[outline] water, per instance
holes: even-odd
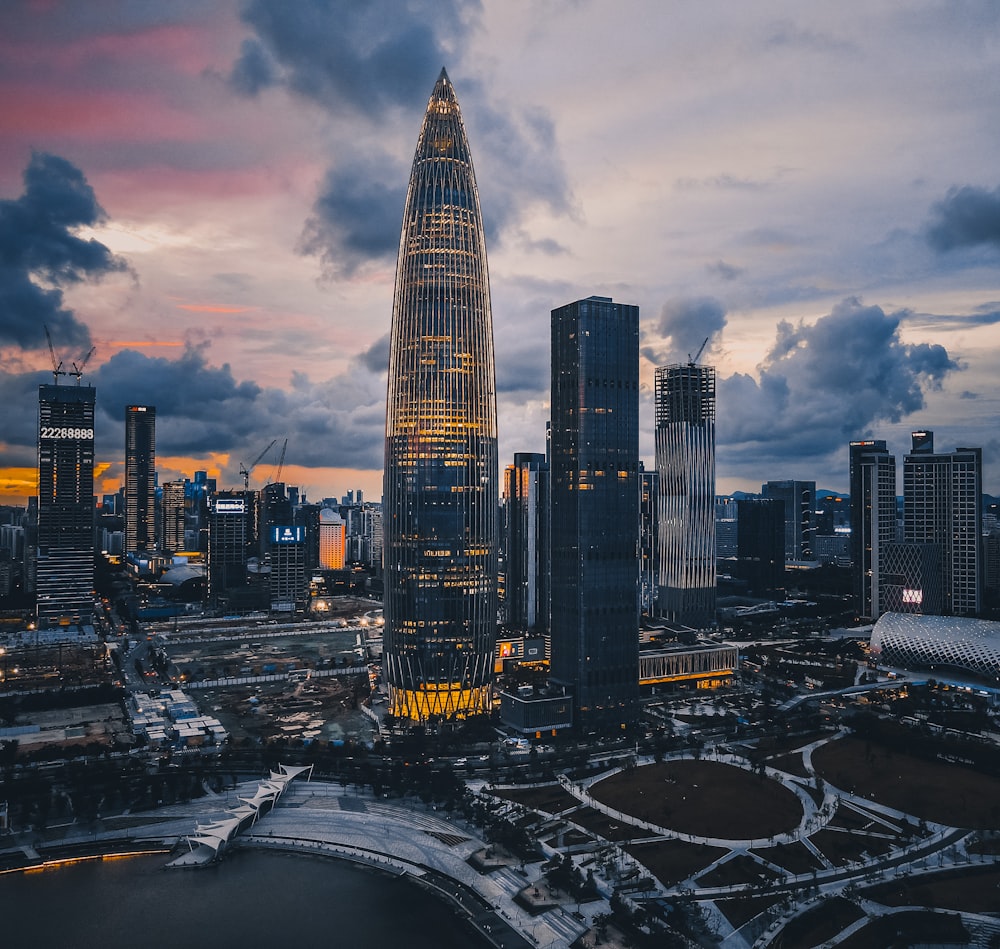
[[[405,944],[408,949],[461,949],[488,945],[442,903],[405,879],[394,878],[336,860],[243,850],[229,853],[218,865],[200,870],[162,870],[168,855],[83,863],[43,872],[0,875],[0,941],[5,949],[61,947],[81,949],[177,949],[184,946],[242,949],[273,946],[361,949]]]

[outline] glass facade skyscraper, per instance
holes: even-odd
[[[398,254],[389,361],[383,508],[385,588],[384,668],[390,694],[390,712],[402,718],[424,722],[432,716],[459,717],[490,711],[497,617],[498,473],[494,355],[486,250],[473,165],[458,103],[448,75],[442,70],[429,100],[412,165]]]
[[[548,629],[549,615],[549,470],[545,455],[536,453],[515,453],[513,464],[506,469],[504,490],[507,518],[505,572],[506,622],[514,630],[545,633]]]
[[[851,522],[851,547],[856,607],[859,616],[876,619],[885,611],[886,559],[888,549],[896,543],[896,474],[895,457],[889,453],[885,440],[858,440],[849,445]]]
[[[550,480],[551,488],[551,681],[573,694],[574,725],[583,733],[616,731],[634,724],[638,716],[638,557],[639,501],[638,419],[639,307],[614,303],[610,298],[593,296],[552,311]]]
[[[715,504],[715,432],[716,410],[715,369],[688,363],[657,368],[655,376],[655,447],[660,495],[659,527],[660,539],[659,613],[670,621],[697,628],[704,628],[714,623],[716,594]]]
[[[41,385],[39,391],[38,478],[38,514],[36,580],[38,626],[42,628],[66,623],[88,623],[92,620],[94,593],[94,427],[95,391],[94,387]]]
[[[126,409],[125,491],[125,550],[127,554],[152,551],[156,545],[155,512],[155,406],[129,405]]]

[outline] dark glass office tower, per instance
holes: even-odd
[[[592,296],[552,311],[550,484],[551,490],[551,681],[573,693],[574,723],[583,733],[616,731],[634,724],[638,717],[638,563],[639,487],[638,440],[638,307],[614,303],[610,298]]]
[[[125,494],[125,554],[144,552],[154,549],[156,536],[155,522],[155,406],[129,405],[126,409]]]
[[[777,480],[769,481],[762,485],[762,497],[783,501],[784,507],[784,556],[786,561],[809,561],[814,559],[814,539],[816,535],[816,487],[814,481]]]
[[[246,586],[250,527],[250,520],[252,516],[251,492],[235,491],[220,491],[211,498],[208,522],[208,600],[213,605],[219,605],[230,590]]]
[[[43,628],[68,623],[88,623],[92,620],[94,591],[94,425],[95,391],[94,387],[42,385],[39,389],[38,473],[39,479],[36,584],[38,624]]]
[[[889,453],[884,440],[860,440],[851,442],[849,447],[851,523],[851,547],[856,607],[859,616],[876,619],[885,611],[886,557],[889,547],[896,543],[896,480],[895,457]]]
[[[498,470],[493,339],[486,251],[473,165],[457,99],[447,74],[443,69],[431,95],[416,147],[403,218],[398,255],[389,362],[383,508],[385,587],[384,665],[392,714],[417,721],[489,712],[497,618]]]

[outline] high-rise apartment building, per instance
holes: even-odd
[[[890,545],[896,544],[896,478],[895,457],[889,453],[884,440],[860,440],[850,442],[851,549],[853,568],[856,609],[859,616],[876,620],[886,609],[886,559]]]
[[[345,565],[345,537],[346,525],[339,513],[329,508],[323,508],[319,513],[319,568],[326,570],[343,569]]]
[[[446,72],[442,70],[429,100],[412,164],[398,253],[389,361],[384,480],[384,667],[393,715],[422,722],[432,716],[457,717],[490,712],[497,617],[498,473],[494,354],[486,248],[473,165],[457,98]]]
[[[39,389],[38,476],[36,587],[38,624],[42,628],[67,623],[89,623],[93,614],[95,541],[94,534],[94,432],[95,388],[88,386],[41,385]]]
[[[950,453],[934,452],[933,432],[921,431],[912,433],[911,450],[903,460],[903,542],[908,545],[929,546],[935,550],[934,559],[938,576],[924,578],[929,587],[940,589],[940,613],[976,617],[982,605],[982,448],[960,448]],[[938,612],[929,604],[922,604],[921,613]]]
[[[716,396],[714,368],[688,363],[657,368],[655,376],[655,446],[660,496],[659,516],[660,546],[659,593],[659,614],[671,621],[695,628],[705,628],[714,623],[716,595],[715,502],[715,432]]]
[[[784,507],[784,557],[786,561],[810,561],[815,559],[814,540],[817,532],[816,517],[816,487],[814,481],[779,480],[766,482],[762,487],[762,497],[783,501]]]
[[[611,298],[594,296],[552,310],[550,478],[551,488],[551,683],[565,687],[573,696],[574,725],[584,733],[616,730],[633,725],[638,719],[638,638],[637,559],[639,512],[638,441],[638,307],[614,303]]]
[[[549,617],[549,469],[545,455],[538,453],[515,453],[513,463],[505,471],[504,494],[507,518],[505,569],[506,624],[512,629],[528,632],[547,632]]]
[[[130,405],[126,407],[125,426],[126,437],[125,454],[125,554],[145,553],[153,550],[156,545],[155,512],[155,406]]]

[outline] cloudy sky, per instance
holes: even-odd
[[[239,484],[238,469],[277,439],[254,476],[272,478],[280,445],[288,438],[283,478],[316,499],[361,487],[371,499],[380,496],[387,350],[396,251],[407,177],[424,108],[441,66],[446,66],[459,96],[475,162],[488,238],[497,360],[501,458],[545,448],[550,309],[596,292],[642,308],[642,457],[653,465],[652,382],[655,366],[686,359],[709,337],[702,360],[718,369],[718,490],[757,490],[764,479],[797,477],[846,490],[848,440],[880,436],[902,455],[912,428],[933,428],[938,449],[983,446],[986,490],[1000,493],[1000,5],[994,0],[848,0],[842,3],[630,0],[295,0],[176,0],[159,4],[125,0],[3,0],[0,20],[0,495],[13,500],[34,492],[37,384],[52,380],[43,323],[67,366],[95,346],[83,379],[98,388],[99,491],[113,491],[122,477],[126,402],[155,404],[160,481],[208,468],[225,487]]]

